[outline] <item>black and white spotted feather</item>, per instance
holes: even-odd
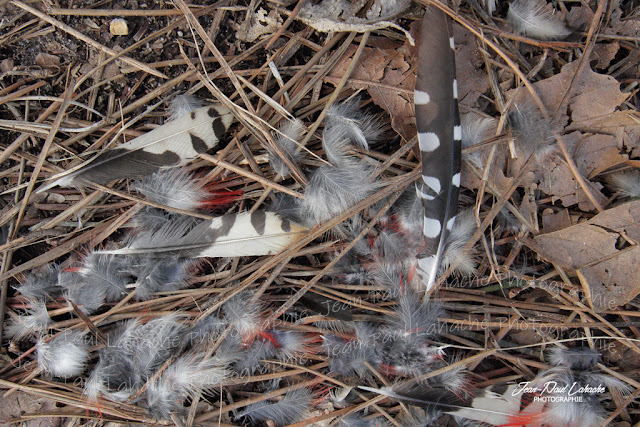
[[[168,221],[158,229],[148,232],[142,231],[133,237],[127,247],[118,250],[104,251],[104,253],[121,255],[144,254],[157,258],[177,257],[184,258],[219,257],[258,256],[276,254],[303,237],[308,229],[279,216],[273,212],[258,210],[252,212],[244,212],[228,214],[208,220],[199,221],[195,225],[190,221],[186,221],[181,217]]]
[[[448,236],[453,227],[458,208],[458,201],[460,181],[461,143],[461,128],[458,110],[457,85],[455,74],[455,54],[452,27],[446,15],[435,7],[428,7],[422,23],[419,52],[419,64],[414,96],[418,139],[422,163],[422,178],[416,186],[417,195],[421,198],[424,211],[424,218],[422,226],[426,247],[418,259],[418,271],[427,290],[433,287],[440,267]]]
[[[182,165],[213,148],[223,149],[222,138],[233,121],[233,115],[221,105],[209,105],[184,114],[147,133],[114,148],[104,151],[79,166],[55,176],[54,181],[37,190],[43,191],[55,186],[69,187],[85,185],[92,182],[102,184],[119,179],[149,175],[162,168]],[[180,114],[189,110],[188,109],[178,109]]]

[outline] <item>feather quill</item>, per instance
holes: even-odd
[[[571,32],[565,25],[554,16],[552,11],[546,8],[547,3],[539,0],[515,0],[509,6],[507,18],[518,34],[526,35],[540,40],[559,39],[567,37]]]
[[[308,229],[279,216],[275,213],[258,210],[252,212],[233,213],[201,222],[192,227],[190,223],[178,219],[169,221],[159,229],[152,232],[141,233],[134,237],[126,248],[102,252],[106,254],[146,254],[155,258],[176,257],[186,258],[215,257],[258,256],[275,254],[302,238]]]
[[[457,85],[455,74],[455,56],[452,27],[450,21],[444,13],[432,5],[427,8],[422,24],[419,52],[419,63],[414,96],[419,144],[422,162],[422,180],[417,187],[417,194],[421,198],[424,211],[423,234],[426,244],[426,249],[418,258],[418,271],[427,290],[431,289],[434,285],[444,252],[448,235],[452,228],[458,208],[458,201],[460,180],[461,142],[461,130],[458,110]]]
[[[67,187],[84,185],[91,182],[101,184],[119,179],[149,175],[164,167],[182,165],[195,158],[199,154],[214,148],[221,149],[225,147],[220,142],[233,121],[233,116],[227,109],[219,105],[210,105],[191,112],[167,123],[133,140],[101,153],[77,167],[53,177],[56,180],[37,190],[41,192],[55,186]]]

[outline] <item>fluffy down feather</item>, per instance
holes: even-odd
[[[58,284],[58,275],[60,270],[57,265],[49,264],[39,271],[32,272],[24,283],[16,289],[26,297],[32,300],[45,300],[56,297],[62,292],[62,288]]]
[[[202,189],[192,175],[187,172],[185,168],[170,168],[160,170],[133,183],[132,187],[144,195],[150,200],[155,203],[174,208],[184,210],[196,210],[207,195],[206,191]]]
[[[173,121],[194,111],[205,106],[205,102],[199,98],[192,95],[186,94],[177,96],[169,103],[169,112],[170,116],[169,121]]]
[[[142,256],[137,258],[134,267],[131,272],[136,278],[135,284],[136,288],[136,298],[139,300],[146,300],[151,298],[153,293],[160,292],[169,292],[185,288],[189,283],[190,272],[198,263],[198,261],[178,258],[171,258],[164,260]]]
[[[180,347],[185,329],[178,321],[179,317],[176,313],[154,319],[145,324],[141,324],[138,320],[134,320],[121,323],[113,333],[109,335],[105,346],[100,352],[100,358],[85,387],[85,394],[95,401],[100,392],[114,401],[123,401],[143,385],[147,380],[165,361],[170,355]]]
[[[274,141],[281,149],[288,156],[295,162],[299,161],[303,157],[303,153],[297,150],[298,142],[301,138],[304,132],[304,127],[301,121],[296,119],[285,121],[274,135]],[[269,161],[274,170],[281,176],[285,177],[290,174],[290,169],[279,155],[275,149],[269,149]]]
[[[271,403],[264,401],[247,406],[245,410],[237,416],[238,418],[247,416],[253,422],[265,422],[270,421],[277,426],[283,426],[295,423],[304,419],[312,403],[312,395],[310,391],[304,388],[300,388],[289,392],[277,402]]]
[[[85,335],[78,332],[66,331],[47,342],[43,337],[38,340],[36,347],[38,365],[45,371],[56,377],[65,378],[65,379],[78,376],[84,371],[89,355],[89,344]]]
[[[370,325],[359,322],[355,324],[356,337],[352,340],[347,340],[337,336],[327,335],[323,336],[323,345],[329,358],[329,367],[331,372],[344,377],[356,376],[358,379],[370,375],[368,364],[376,368],[381,362],[380,350],[378,341],[377,331]]]
[[[622,196],[634,198],[640,198],[640,172],[634,170],[630,171],[618,172],[610,176],[609,181],[610,185]]]
[[[557,17],[553,16],[553,11],[545,7],[548,4],[539,0],[514,0],[509,6],[507,18],[518,34],[526,35],[540,40],[557,39],[562,39],[569,35],[571,32]]]
[[[45,303],[42,301],[30,301],[30,308],[27,309],[27,314],[14,317],[11,320],[6,326],[5,331],[6,336],[19,340],[25,338],[42,333],[46,330],[48,325],[52,321],[47,311]]]
[[[216,387],[229,376],[230,372],[227,365],[214,357],[206,357],[205,353],[191,352],[183,355],[170,365],[158,380],[153,382],[146,392],[147,405],[151,414],[158,419],[168,419],[172,413],[183,409],[183,401],[188,397],[193,397],[201,390],[210,390]]]
[[[251,302],[252,294],[250,291],[244,291],[233,297],[223,305],[222,310],[225,316],[225,320],[235,328],[243,339],[250,339],[263,329],[263,321],[261,315],[264,309],[263,304],[259,301]]]
[[[485,118],[472,113],[461,115],[461,139],[463,148],[468,148],[478,144],[494,136],[497,128],[497,121],[492,118]],[[486,162],[486,154],[481,150],[462,156],[480,169],[484,169]]]

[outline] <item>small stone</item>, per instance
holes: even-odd
[[[127,22],[124,19],[120,18],[115,18],[117,19],[113,19],[110,23],[110,34],[118,36],[123,35],[127,35],[129,34],[129,30]]]

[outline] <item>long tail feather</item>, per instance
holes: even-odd
[[[136,254],[145,253],[155,257],[181,257],[185,258],[216,257],[257,256],[275,254],[303,237],[307,229],[279,216],[275,213],[258,210],[253,212],[245,212],[226,215],[202,222],[190,229],[182,223],[170,222],[155,233],[142,233],[129,244],[127,248],[104,252],[114,254]]]
[[[421,32],[421,44],[419,50],[419,69],[415,89],[415,102],[418,137],[422,161],[422,182],[418,184],[417,191],[424,208],[423,234],[426,241],[426,250],[419,259],[418,270],[428,291],[433,287],[444,252],[448,234],[452,228],[457,213],[460,179],[461,143],[461,130],[458,110],[457,87],[455,76],[455,61],[452,26],[445,14],[434,7],[429,7],[425,13]]]
[[[73,169],[56,176],[54,181],[38,190],[43,191],[56,185],[64,187],[81,185],[91,182],[103,184],[112,180],[149,175],[164,167],[180,165],[192,160],[198,155],[215,147],[219,149],[225,148],[220,144],[222,137],[233,121],[233,115],[225,108],[218,105],[211,105],[196,110],[171,121],[131,141],[99,154],[93,158]]]

